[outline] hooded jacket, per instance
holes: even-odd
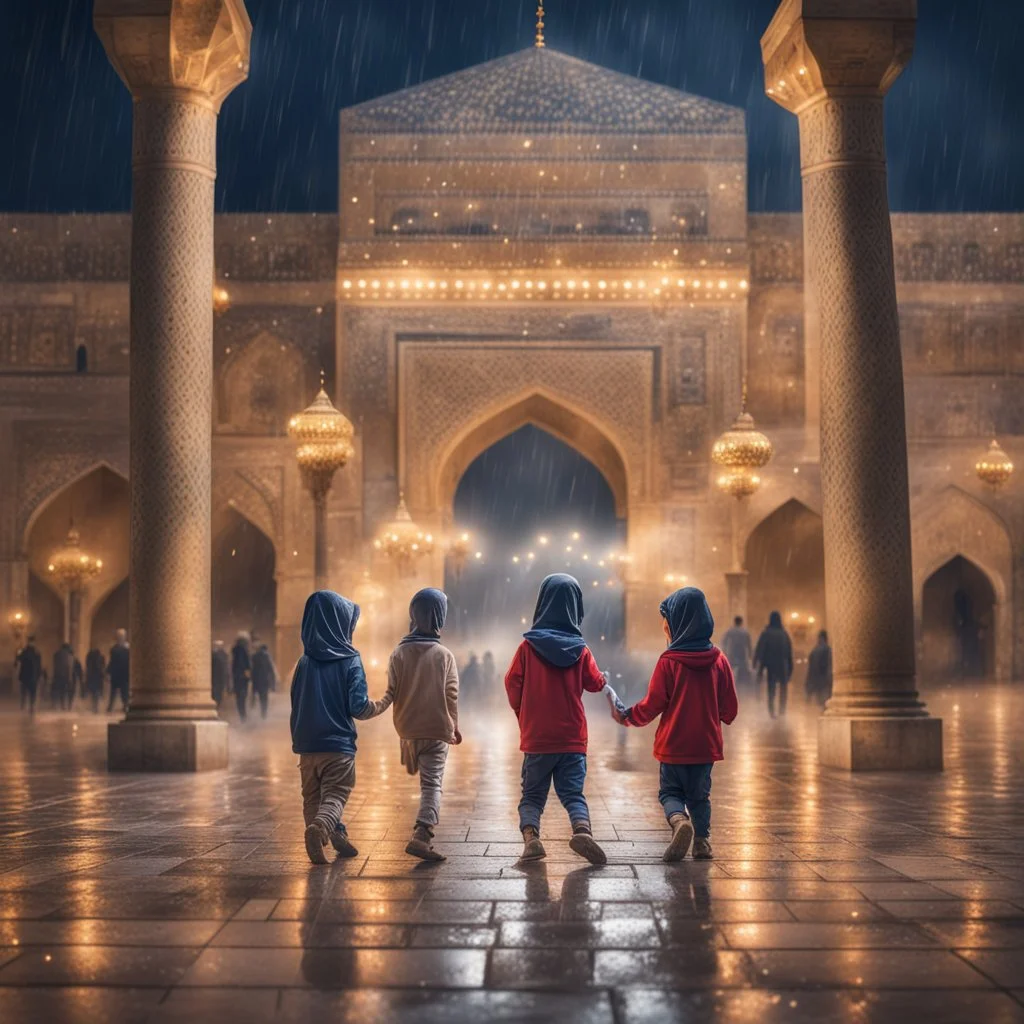
[[[374,709],[368,697],[366,679],[360,655],[350,642],[359,614],[359,606],[331,591],[316,591],[308,598],[303,615],[301,631],[304,653],[297,663],[291,687],[291,717],[292,749],[297,754],[334,752],[355,755],[357,734],[353,719],[368,717]]]
[[[728,661],[718,648],[700,652],[684,652],[667,650],[660,656],[650,680],[646,696],[626,712],[628,723],[643,727],[660,714],[661,718],[655,735],[654,756],[659,762],[669,764],[705,764],[724,759],[724,746],[721,723],[730,724],[738,713],[738,702],[732,671]]]
[[[557,573],[546,576],[540,586],[536,603],[532,628],[523,635],[532,648],[548,663],[559,668],[567,668],[575,664],[581,657],[586,647],[581,628],[584,613],[581,587],[577,580],[568,574]]]

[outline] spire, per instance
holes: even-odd
[[[535,44],[536,48],[541,48],[545,47],[544,32],[544,15],[545,13],[543,0],[538,0],[536,29]]]

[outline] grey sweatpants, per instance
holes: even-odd
[[[443,778],[449,746],[445,740],[401,740],[401,761],[411,775],[418,773],[420,777],[421,799],[416,821],[432,828],[438,825]]]
[[[307,827],[315,821],[325,828],[328,835],[341,826],[342,814],[355,783],[355,759],[353,755],[337,753],[300,754],[299,762],[304,822]]]

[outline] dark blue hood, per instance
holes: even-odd
[[[523,635],[537,654],[550,664],[560,668],[570,667],[580,659],[586,646],[581,629],[584,613],[581,588],[576,579],[569,575],[557,573],[547,576],[542,582],[539,590],[532,628]]]
[[[426,588],[417,592],[411,600],[409,609],[410,621],[410,632],[401,640],[400,644],[415,642],[440,643],[440,631],[445,624],[448,600],[444,592],[435,588]]]
[[[671,639],[668,650],[682,652],[701,652],[712,649],[711,637],[714,631],[714,621],[704,594],[700,589],[687,587],[675,591],[660,604],[660,612],[669,624]]]
[[[306,603],[302,619],[301,636],[306,656],[317,661],[332,661],[358,656],[358,652],[352,644],[352,635],[360,614],[359,606],[333,591],[321,590],[311,594]]]

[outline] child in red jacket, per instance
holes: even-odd
[[[520,827],[524,840],[523,860],[534,860],[546,856],[540,840],[540,822],[551,783],[569,815],[573,830],[570,848],[594,864],[605,865],[607,856],[593,838],[588,807],[582,791],[586,772],[587,726],[582,700],[583,691],[599,692],[606,682],[582,636],[583,605],[581,588],[573,576],[553,573],[541,582],[533,623],[516,652],[504,680],[509,702],[519,721],[523,756],[522,797],[519,806]]]
[[[710,643],[715,625],[704,594],[699,589],[687,587],[674,592],[659,606],[668,647],[655,666],[645,699],[622,712],[612,712],[625,725],[644,726],[661,714],[654,745],[654,757],[661,763],[659,798],[674,834],[662,857],[667,863],[684,859],[692,841],[694,859],[711,859],[710,829],[711,817],[711,773],[714,762],[724,759],[721,723],[730,724],[737,716],[738,702],[732,670],[724,654]]]

